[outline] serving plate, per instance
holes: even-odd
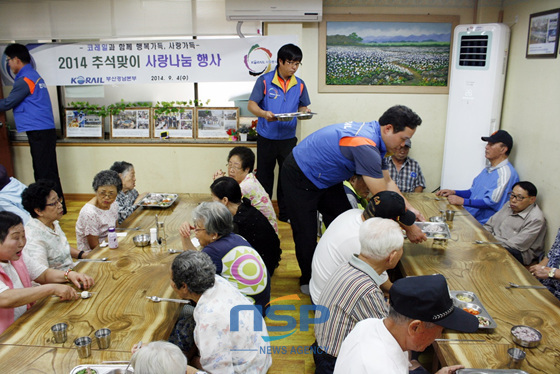
[[[162,193],[149,193],[140,201],[139,206],[150,208],[167,208],[171,206],[178,198],[178,194]]]
[[[430,239],[436,239],[443,240],[451,238],[451,235],[448,224],[444,222],[415,222],[414,224],[420,228],[426,235]]]
[[[467,369],[460,369],[455,372],[458,374],[511,374],[528,374],[528,373],[522,370],[516,369],[474,369],[471,368]]]
[[[477,310],[479,314],[475,316],[480,319],[483,318],[487,319],[488,325],[479,324],[479,329],[493,329],[497,327],[496,323],[486,310],[478,297],[474,292],[468,291],[450,291],[450,294],[453,300],[453,304],[461,309],[465,308],[469,308]]]
[[[99,374],[109,374],[121,372],[124,373],[128,365],[117,365],[95,364],[89,365],[80,365],[73,368],[70,374],[78,374],[83,370],[87,370],[87,368],[94,370]],[[133,373],[134,371],[132,367],[129,367],[127,371]]]
[[[316,113],[311,112],[307,113],[301,112],[295,112],[291,113],[287,113],[275,114],[275,116],[278,120],[279,121],[290,121],[294,118],[301,119],[299,120],[304,120],[311,119]]]

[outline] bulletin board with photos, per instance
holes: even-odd
[[[104,129],[104,123],[102,115],[88,114],[81,110],[73,108],[66,108],[65,113],[65,122],[64,133],[66,138],[98,138],[102,139],[104,135],[103,131]]]
[[[164,113],[156,113],[157,109],[153,109],[154,112],[153,117],[153,123],[154,127],[153,134],[153,138],[194,138],[194,129],[195,123],[194,108],[174,107]]]
[[[110,128],[110,138],[151,138],[151,108],[145,108],[134,108],[126,109],[115,115],[111,115]]]
[[[224,107],[220,108],[200,107],[196,111],[196,129],[197,127],[196,137],[200,139],[227,139],[231,136],[228,132],[237,132],[239,125],[239,107]]]

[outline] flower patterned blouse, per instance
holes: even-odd
[[[73,268],[74,264],[71,256],[70,247],[67,239],[58,222],[54,220],[54,230],[44,224],[36,218],[31,218],[25,226],[25,234],[27,242],[25,248],[26,253],[37,262],[47,267],[64,271],[69,268]]]
[[[546,267],[560,268],[560,228],[554,242],[548,254],[549,260]],[[560,300],[560,279],[552,279],[551,278],[539,280]]]
[[[134,203],[137,198],[138,198],[139,194],[135,188],[125,193],[121,190],[118,194],[116,200],[118,204],[119,208],[118,217],[118,223],[121,224],[126,218],[132,214],[137,207]]]
[[[244,180],[240,184],[242,195],[251,201],[251,205],[257,209],[267,218],[277,234],[278,234],[278,228],[276,215],[269,196],[264,189],[253,173],[248,173]]]
[[[89,251],[94,248],[90,248],[87,239],[88,235],[98,236],[100,244],[107,237],[109,227],[115,227],[118,216],[118,203],[115,201],[108,210],[103,210],[90,203],[86,203],[80,212],[76,225],[76,233],[77,245],[79,250]]]
[[[233,306],[243,305],[252,306],[251,302],[242,295],[238,290],[222,277],[215,275],[215,285],[204,292],[201,296],[194,310],[194,317],[196,324],[194,332],[194,339],[200,353],[200,362],[204,370],[213,374],[230,374],[234,373],[253,374],[266,373],[272,363],[271,355],[263,352],[268,352],[270,343],[264,341],[262,337],[268,335],[265,322],[257,311],[243,310],[239,311],[237,324],[230,323],[230,312]],[[255,329],[254,317],[260,319],[262,329]],[[237,327],[237,331],[231,330]]]

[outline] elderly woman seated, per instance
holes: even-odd
[[[76,225],[76,234],[78,249],[81,251],[90,251],[100,244],[103,240],[107,238],[109,227],[115,227],[118,216],[118,204],[116,201],[117,194],[122,188],[122,182],[117,172],[109,170],[105,170],[98,173],[94,178],[92,185],[96,195],[81,209]]]
[[[163,341],[155,341],[139,348],[135,345],[133,348],[133,355],[130,362],[135,374],[151,374],[155,373],[176,374],[190,374],[203,373],[191,366],[188,366],[187,359],[179,347],[171,343]]]
[[[216,269],[211,259],[206,253],[188,250],[176,257],[172,264],[172,279],[171,284],[173,288],[181,298],[193,300],[196,304],[194,311],[194,318],[196,325],[194,329],[194,340],[200,354],[199,364],[193,361],[194,365],[210,373],[216,374],[247,373],[266,373],[272,362],[271,355],[261,353],[269,351],[269,343],[262,338],[269,336],[263,319],[245,297],[231,283],[216,275]],[[231,312],[233,307],[239,310],[236,314]]]
[[[71,282],[80,289],[88,289],[94,285],[93,279],[87,275],[75,272],[70,267],[65,271],[52,269],[38,263],[28,256],[24,250],[26,242],[24,226],[21,218],[12,212],[0,212],[0,334],[4,331],[38,300],[51,295],[57,296],[62,300],[71,300],[78,299],[79,295],[73,287],[57,283]],[[31,281],[38,282],[40,286],[32,287]]]
[[[227,166],[228,176],[236,180],[240,185],[243,197],[247,198],[251,201],[251,205],[260,211],[269,221],[277,234],[278,228],[276,215],[269,196],[257,179],[253,171],[255,160],[255,156],[252,150],[247,147],[239,146],[232,149],[228,156],[228,162]],[[215,179],[226,175],[221,169],[213,175]]]
[[[183,223],[180,228],[184,250],[196,249],[190,239],[193,231],[201,246],[203,252],[208,253],[216,268],[216,273],[222,276],[233,285],[238,288],[240,292],[254,300],[254,304],[261,305],[264,311],[270,299],[270,280],[266,266],[257,251],[243,238],[233,232],[233,217],[229,210],[222,204],[218,202],[202,202],[192,213],[194,227],[187,222]]]
[[[135,188],[135,184],[136,180],[135,175],[135,170],[132,164],[125,161],[120,162],[116,162],[111,166],[110,170],[117,172],[122,182],[122,189],[118,194],[116,199],[119,207],[118,222],[120,224],[137,209],[139,203],[146,194],[139,195],[138,191]]]
[[[62,218],[63,212],[62,200],[54,190],[54,184],[50,181],[43,180],[32,184],[22,192],[22,203],[26,210],[30,213],[32,218],[25,226],[26,237],[27,243],[25,249],[27,254],[40,264],[54,269],[65,270],[74,266],[72,258],[76,258],[80,259],[87,256],[88,252],[80,251],[70,246],[66,237],[59,224],[58,220]]]
[[[282,252],[278,236],[265,217],[255,208],[251,204],[247,198],[242,198],[241,190],[239,185],[232,177],[220,177],[214,181],[210,187],[212,195],[212,200],[220,202],[226,206],[233,216],[234,232],[246,239],[262,258],[267,268],[269,275],[272,277],[274,270],[278,267]]]
[[[540,263],[531,266],[529,270],[533,276],[534,276],[554,294],[559,300],[560,298],[560,228],[554,242],[550,250]]]

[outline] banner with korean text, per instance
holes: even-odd
[[[274,69],[276,65],[277,51],[283,44],[296,43],[296,36],[276,36],[223,39],[196,39],[173,41],[129,41],[28,44],[34,66],[49,86],[101,85],[140,83],[215,82],[238,81],[254,81],[258,76]],[[7,45],[0,45],[1,59],[1,72],[4,85],[12,85],[15,75],[9,68],[7,59],[3,52]]]

